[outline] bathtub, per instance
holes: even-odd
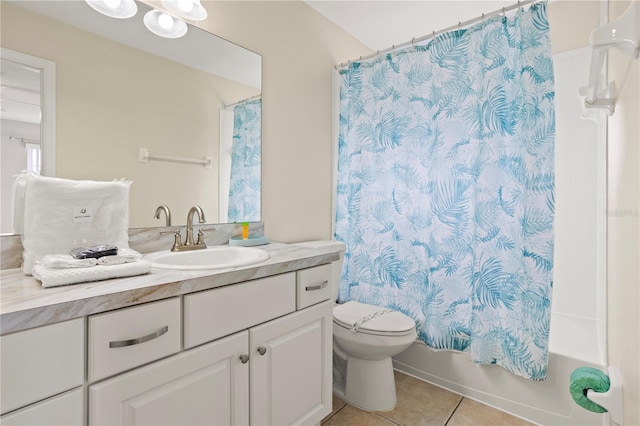
[[[407,350],[394,358],[394,367],[398,370],[537,424],[546,425],[565,425],[600,426],[608,423],[608,415],[592,413],[575,404],[569,393],[569,381],[572,370],[583,365],[606,370],[601,363],[603,355],[596,349],[603,346],[598,340],[602,339],[602,325],[593,320],[552,313],[549,358],[546,381],[532,381],[513,375],[497,365],[478,365],[470,362],[468,354],[448,351],[433,351],[421,342],[416,342]]]

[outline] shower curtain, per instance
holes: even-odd
[[[340,113],[335,238],[346,243],[345,262],[341,280],[339,301],[353,300],[396,309],[415,319],[420,339],[433,348],[469,352],[472,362],[497,364],[518,375],[534,380],[544,380],[546,372],[553,262],[554,179],[554,87],[546,4],[534,4],[527,10],[520,9],[513,17],[497,16],[469,28],[445,33],[427,43],[392,53],[371,62],[353,62],[341,74]]]
[[[261,187],[261,98],[239,102],[234,109],[234,124],[231,160],[231,171],[229,197],[228,220],[232,222],[260,221]]]

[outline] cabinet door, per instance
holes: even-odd
[[[251,392],[250,423],[256,425],[314,424],[319,422],[331,411],[332,391],[332,317],[331,313],[332,303],[328,301],[250,329],[251,379]]]
[[[240,355],[247,354],[248,331],[245,331],[151,364],[91,386],[89,392],[89,425],[232,425],[248,423],[249,395],[249,363],[240,361]]]
[[[72,320],[19,332],[0,337],[0,408],[0,415],[83,385],[85,331],[83,318]]]

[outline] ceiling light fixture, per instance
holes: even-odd
[[[187,31],[187,26],[185,22],[165,12],[155,9],[146,13],[143,19],[144,24],[150,31],[159,36],[167,38],[178,38],[184,36]]]
[[[195,21],[200,21],[207,18],[207,11],[202,5],[200,0],[161,0],[162,5],[170,12],[175,14],[183,18]]]
[[[137,6],[134,0],[84,0],[88,5],[96,11],[107,16],[120,19],[132,18],[137,12]]]

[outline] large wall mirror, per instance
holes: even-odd
[[[113,19],[97,13],[81,0],[35,1],[4,0],[1,4],[2,49],[55,63],[55,164],[50,166],[56,176],[71,179],[109,180],[124,178],[132,182],[130,201],[130,227],[165,226],[165,217],[154,218],[157,206],[168,205],[172,214],[172,225],[185,225],[188,208],[197,204],[203,208],[208,224],[260,220],[261,56],[189,24],[187,34],[177,39],[160,38],[143,26],[143,16],[152,7],[138,2],[138,13],[130,19]],[[2,131],[3,195],[12,172],[5,167],[6,148],[36,148],[45,136],[47,114],[42,115],[42,105],[38,106],[36,119],[23,121],[10,111],[31,101],[19,99],[19,94],[42,100],[37,91],[46,91],[41,69],[3,57]],[[4,219],[2,233],[12,232]],[[6,72],[16,72],[17,78],[5,77]],[[27,167],[14,161],[18,171]],[[3,198],[3,214],[8,202]],[[49,174],[43,164],[43,174]]]

